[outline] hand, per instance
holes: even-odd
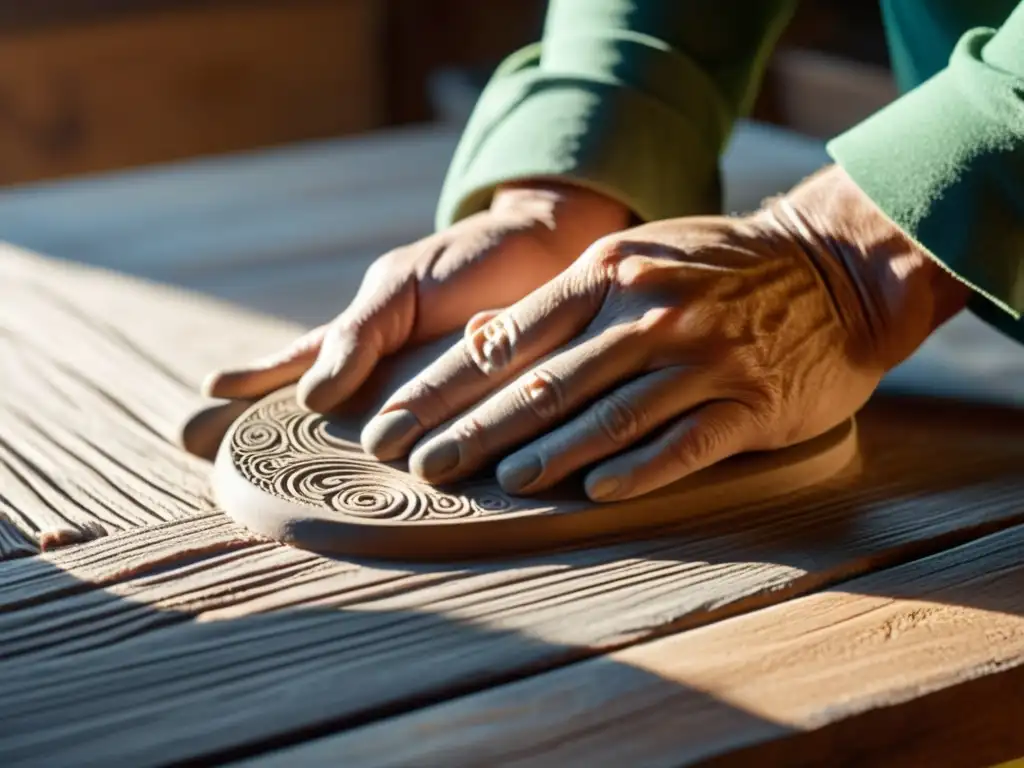
[[[617,500],[644,494],[739,452],[779,448],[816,437],[851,416],[867,399],[883,376],[965,303],[968,290],[900,232],[838,167],[830,167],[749,217],[690,217],[649,224],[599,240],[559,276],[500,313],[487,313],[470,320],[463,339],[397,392],[363,431],[364,447],[382,459],[398,459],[430,430],[410,454],[410,470],[429,482],[442,483],[462,478],[499,459],[498,480],[509,493],[536,493],[586,466],[585,489],[592,500]]]
[[[332,322],[308,332],[280,352],[238,369],[211,373],[203,387],[213,397],[254,398],[299,380],[298,398],[305,407],[324,412],[343,402],[365,381],[381,358],[409,344],[424,341],[458,330],[479,310],[510,305],[560,272],[594,240],[627,226],[631,215],[624,206],[597,193],[565,184],[521,182],[504,186],[496,194],[489,209],[468,218],[443,231],[381,256],[368,270],[353,302]]]

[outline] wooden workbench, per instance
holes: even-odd
[[[7,246],[0,260],[0,765],[151,765],[245,761],[255,765],[562,765],[816,764],[989,765],[1024,753],[1024,430],[1023,351],[968,318],[959,319],[887,384],[897,395],[877,396],[861,415],[863,467],[820,489],[711,517],[695,516],[648,539],[510,561],[429,566],[333,560],[262,540],[227,520],[210,499],[207,462],[180,449],[182,423],[207,405],[194,392],[207,368],[264,353],[344,305],[368,259],[427,230],[434,196],[455,138],[451,130],[414,130],[351,142],[325,143],[0,194],[0,236],[48,257]],[[726,162],[730,208],[746,208],[822,161],[820,147],[744,126]],[[39,554],[37,534],[54,531],[88,541]],[[913,390],[970,396],[967,403],[908,395]]]

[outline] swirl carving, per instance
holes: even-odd
[[[272,396],[247,413],[234,428],[229,446],[232,463],[244,479],[268,494],[288,501],[330,510],[340,515],[366,520],[428,522],[497,515],[518,509],[518,504],[492,483],[464,483],[456,491],[446,492],[419,481],[402,469],[377,461],[363,452],[353,434],[346,439],[345,424],[300,409],[289,391]]]

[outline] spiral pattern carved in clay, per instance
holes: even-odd
[[[230,446],[231,461],[246,480],[267,493],[285,500],[328,509],[343,515],[367,520],[434,521],[500,514],[516,509],[516,503],[492,484],[463,484],[458,493],[447,493],[417,480],[404,471],[379,462],[363,453],[357,442],[338,436],[327,418],[299,409],[291,394],[281,394],[264,402],[248,413],[234,429]]]

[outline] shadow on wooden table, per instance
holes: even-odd
[[[343,749],[365,749],[375,756],[387,755],[388,745],[416,740],[418,753],[448,765],[447,747],[497,763],[541,757],[553,764],[611,764],[817,765],[822,764],[989,765],[1024,753],[1020,716],[1024,706],[1024,578],[1024,511],[1020,504],[1024,447],[1020,440],[1024,414],[998,409],[886,398],[876,402],[862,418],[863,473],[801,496],[800,503],[772,502],[759,509],[693,520],[644,547],[643,556],[649,568],[692,569],[694,579],[681,578],[675,599],[658,604],[656,580],[638,569],[634,578],[651,582],[635,598],[665,607],[649,623],[621,621],[617,640],[625,645],[639,638],[666,637],[378,725],[282,754],[273,764],[288,765],[295,758],[314,765]],[[477,578],[498,577],[504,570],[546,563],[584,572],[626,562],[633,547],[626,545],[552,554],[527,561],[467,565]],[[566,603],[567,621],[587,621],[582,608]],[[417,566],[420,576],[443,572],[439,567]],[[942,441],[935,440],[935,420],[944,420]],[[908,452],[931,460],[907,463]]]
[[[236,607],[260,589],[251,579],[232,597],[223,582],[207,578],[204,589],[188,593],[188,575],[232,556],[228,553],[169,565],[97,588],[37,557],[1,564],[0,671],[4,694],[0,704],[0,765],[146,765],[219,763],[262,753],[387,718],[578,660],[594,651],[532,638],[528,633],[493,628],[437,613],[391,609],[347,609],[344,594],[323,594],[321,599],[336,606],[286,608],[253,615],[231,615]],[[789,730],[704,696],[694,710],[707,725],[686,759],[696,759],[753,739],[776,737]],[[618,669],[614,685],[560,692],[563,716],[576,710],[584,730],[596,696],[612,699],[649,688],[654,675],[608,661]],[[362,754],[349,749],[337,756],[345,765],[368,765],[395,760],[423,765],[416,743],[370,744]],[[528,729],[520,735],[521,757],[542,755],[544,744],[533,742]],[[480,756],[430,754],[428,764],[454,765]],[[142,602],[157,591],[167,603],[182,602],[182,609],[155,608]],[[667,716],[657,729],[667,733],[681,724]],[[526,700],[519,715],[545,717]],[[500,721],[476,723],[474,729],[503,729]],[[623,759],[645,746],[639,742],[623,752]],[[130,582],[134,596],[116,594]],[[251,604],[237,610],[259,611]]]
[[[255,571],[231,586],[225,578],[237,553],[225,552],[130,573],[98,588],[39,558],[6,562],[0,569],[0,677],[4,682],[0,711],[0,763],[6,766],[219,764],[245,758],[277,765],[503,765],[513,763],[561,765],[816,765],[824,763],[921,765],[975,765],[1007,759],[1024,750],[1015,713],[1024,705],[1021,674],[990,676],[892,708],[853,711],[829,724],[827,708],[802,714],[823,718],[819,724],[799,723],[801,680],[791,693],[767,688],[787,685],[785,657],[800,649],[799,636],[827,630],[825,626],[788,628],[785,615],[756,624],[766,611],[593,659],[601,649],[551,642],[506,618],[507,629],[445,612],[442,589],[437,612],[403,609],[401,583],[373,609],[359,608],[360,584],[318,596],[324,606],[285,607],[253,615],[269,592],[296,587],[289,577]],[[1024,615],[1024,568],[1006,569],[996,590],[947,580],[940,601],[955,593],[960,607]],[[870,577],[847,584],[855,595],[874,584],[886,598],[922,599],[920,583]],[[189,579],[204,570],[210,573],[199,589]],[[779,703],[778,715],[758,710]],[[144,601],[158,599],[167,607],[155,608]]]

